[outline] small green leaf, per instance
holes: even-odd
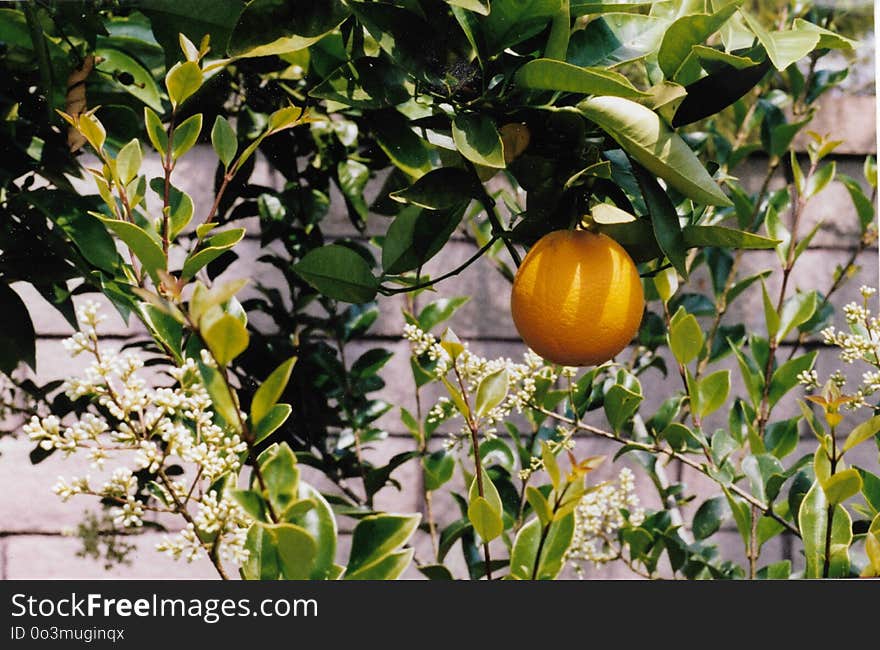
[[[501,499],[496,487],[488,475],[483,474],[483,486],[484,496],[479,495],[479,482],[476,477],[472,481],[468,498],[468,517],[477,533],[484,542],[488,542],[501,535],[504,529],[503,518],[503,507]]]
[[[305,255],[302,260],[293,267],[294,271],[320,292],[331,298],[357,304],[368,302],[375,298],[379,284],[365,259],[350,248],[340,245],[335,244],[314,249]]]
[[[533,519],[520,530],[514,542],[511,552],[510,572],[512,577],[524,580],[551,580],[557,577],[563,566],[565,555],[572,542],[574,531],[574,514],[570,512],[547,527],[538,519]]]
[[[298,357],[294,356],[281,363],[258,388],[252,400],[250,413],[252,424],[257,425],[270,411],[276,404],[286,387]]]
[[[457,114],[453,122],[452,129],[453,139],[458,150],[464,157],[476,164],[494,168],[505,168],[503,143],[494,123],[489,117],[480,113],[470,112],[462,112]]]
[[[488,375],[481,380],[477,389],[475,412],[478,417],[483,417],[489,414],[489,412],[503,402],[507,395],[508,390],[509,378],[507,370],[503,368]]]
[[[542,452],[541,456],[544,468],[548,475],[554,488],[558,488],[560,484],[561,474],[556,457],[550,446],[547,442],[542,442]]]
[[[204,241],[201,247],[186,259],[180,277],[185,280],[192,278],[198,271],[242,240],[245,233],[245,228],[233,228],[216,234]]]
[[[653,231],[658,245],[675,269],[687,280],[688,276],[686,253],[687,247],[683,234],[680,220],[672,201],[653,176],[638,165],[634,165],[633,169],[647,206],[651,219]]]
[[[421,459],[424,471],[424,477],[425,489],[428,491],[433,491],[438,489],[452,478],[455,466],[455,457],[447,453],[443,450],[439,450]]]
[[[237,317],[231,314],[224,314],[210,325],[201,333],[219,366],[226,366],[247,348],[249,341],[249,335],[246,328]]]
[[[237,432],[241,432],[240,424],[236,409],[228,387],[222,376],[217,369],[199,362],[199,368],[205,386],[210,396],[215,413],[223,419],[225,423]]]
[[[218,115],[213,126],[211,133],[211,137],[212,145],[220,160],[224,167],[228,169],[237,152],[238,146],[237,136],[227,119],[222,116]]]
[[[789,360],[775,370],[772,375],[768,396],[770,406],[773,407],[786,394],[798,384],[798,375],[803,372],[812,369],[818,353],[816,350],[805,355]]]
[[[203,73],[198,63],[190,61],[175,64],[168,72],[165,79],[166,86],[171,103],[174,108],[180,105],[200,88],[203,82]]]
[[[288,418],[292,411],[292,407],[288,404],[276,404],[253,426],[254,444],[258,444],[264,440],[282,425]]]
[[[517,84],[525,88],[540,90],[549,90],[570,92],[587,95],[615,96],[629,98],[645,97],[647,93],[640,91],[622,74],[601,68],[586,68],[559,61],[547,59],[536,59],[528,62],[517,71],[516,78]]]
[[[129,248],[141,263],[144,269],[149,275],[152,281],[158,286],[160,282],[158,271],[167,269],[167,260],[161,247],[154,238],[138,225],[125,221],[108,218],[102,215],[95,214],[107,228],[119,237]]]
[[[692,48],[704,42],[713,34],[718,31],[737,10],[740,5],[736,1],[724,6],[715,13],[710,15],[701,13],[684,15],[673,22],[666,31],[658,53],[658,62],[667,79],[674,80],[681,72],[688,61],[692,59]]]
[[[345,576],[346,579],[358,579],[360,575],[396,552],[401,546],[407,542],[416,530],[420,519],[420,515],[379,514],[367,516],[360,520],[353,532],[351,550]]]
[[[553,519],[553,513],[552,508],[549,502],[542,492],[533,486],[526,486],[526,497],[536,514],[542,525],[548,525]]]
[[[281,570],[279,565],[277,547],[277,539],[272,535],[267,526],[260,523],[254,523],[248,531],[244,548],[250,552],[242,568],[245,579],[252,580],[277,580]]]
[[[874,416],[868,420],[854,427],[844,442],[842,449],[844,453],[865,441],[875,437],[880,431],[880,416]]]
[[[278,560],[283,577],[288,580],[302,580],[310,578],[318,550],[316,542],[312,536],[302,528],[293,524],[284,523],[268,526],[267,528],[276,542]]]
[[[771,338],[775,338],[780,328],[780,317],[772,303],[766,288],[765,284],[762,279],[762,296],[765,319],[768,331],[768,336]]]
[[[816,48],[821,36],[814,30],[801,26],[791,30],[770,32],[753,16],[742,8],[740,11],[748,26],[764,47],[770,59],[777,70],[782,71],[803,58]]]
[[[176,160],[185,154],[196,142],[201,133],[203,117],[200,112],[188,118],[175,127],[172,142],[172,158]]]
[[[473,174],[459,168],[447,167],[433,170],[421,177],[410,187],[391,193],[390,197],[394,200],[403,203],[408,203],[432,210],[451,209],[469,201],[475,196],[478,189],[478,181]]]
[[[810,320],[815,312],[817,305],[817,294],[814,290],[809,292],[798,292],[792,296],[783,304],[779,317],[779,335],[778,340],[783,340],[793,329]]]
[[[836,173],[836,162],[833,161],[825,165],[814,174],[807,179],[804,191],[804,199],[808,200],[817,195],[834,180]]]
[[[698,413],[700,417],[704,417],[715,411],[723,405],[729,395],[730,389],[730,370],[719,370],[700,379],[697,385],[697,392],[699,396],[699,408]]]
[[[239,489],[231,491],[231,495],[236,502],[244,509],[247,514],[259,521],[266,522],[266,511],[265,502],[258,492],[251,490],[242,490]]]
[[[698,509],[694,516],[692,527],[692,531],[695,539],[699,540],[706,539],[719,530],[724,520],[731,514],[728,503],[725,497],[715,497],[705,501]]]
[[[261,460],[260,470],[266,485],[266,496],[277,512],[283,511],[298,498],[299,486],[299,471],[296,458],[287,443],[281,443],[267,460]]]
[[[144,117],[147,134],[153,146],[163,158],[167,151],[168,141],[167,134],[160,119],[152,109],[144,107]]]
[[[642,395],[631,390],[619,384],[615,384],[606,393],[604,401],[604,410],[610,426],[614,432],[620,433],[626,423],[630,421],[643,399]]]
[[[765,249],[771,249],[777,246],[779,241],[752,233],[719,226],[698,226],[688,225],[683,228],[683,238],[687,248],[703,247],[708,246],[728,248],[756,250]]]
[[[118,151],[116,159],[116,169],[119,179],[124,185],[128,185],[137,175],[140,169],[142,161],[142,152],[139,140],[133,139]]]
[[[828,503],[834,505],[841,503],[859,493],[862,488],[862,479],[857,469],[849,468],[836,473],[832,475],[826,480],[822,482],[822,489],[824,490]]]
[[[676,360],[683,365],[688,364],[699,355],[704,343],[704,334],[696,318],[691,314],[686,314],[683,307],[680,308],[681,317],[673,319],[668,335],[670,347]]]

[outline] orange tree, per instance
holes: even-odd
[[[112,509],[113,526],[139,527],[150,511],[177,513],[188,526],[161,546],[175,557],[208,556],[224,578],[234,566],[247,578],[394,578],[410,566],[418,525],[433,545],[417,566],[431,578],[451,577],[447,554],[459,542],[469,577],[553,578],[569,563],[620,559],[642,575],[788,577],[791,564],[761,565],[761,547],[781,533],[801,539],[808,577],[874,575],[880,570],[880,478],[843,462],[845,453],[875,437],[880,424],[869,418],[838,445],[839,408],[870,405],[873,382],[844,398],[837,377],[817,397],[830,432],[805,404],[802,418],[774,419],[774,406],[800,382],[814,387],[815,351],[797,354],[805,340],[830,322],[831,300],[855,263],[852,259],[823,292],[789,288],[792,269],[815,233],[798,232],[805,204],[836,178],[846,184],[861,220],[863,247],[874,237],[873,206],[857,180],[840,176],[826,158],[837,144],[814,136],[806,170],[790,150],[796,134],[807,129],[817,99],[846,75],[816,65],[831,50],[851,50],[853,42],[836,33],[831,11],[798,3],[767,19],[736,0],[606,3],[583,0],[442,0],[178,3],[144,0],[137,3],[40,3],[4,8],[1,39],[7,50],[3,134],[13,155],[4,172],[3,301],[16,317],[2,327],[17,347],[4,349],[0,369],[37,404],[25,431],[39,444],[34,456],[85,451],[98,463],[120,454],[128,463],[102,488],[77,478],[55,486],[62,498],[92,493]],[[406,314],[416,396],[431,382],[442,385],[449,398],[400,417],[414,437],[414,449],[376,467],[362,453],[385,435],[377,419],[392,407],[373,396],[390,353],[378,348],[346,363],[346,344],[369,329],[378,316],[376,297],[430,290],[486,254],[511,281],[526,250],[551,231],[585,228],[615,240],[638,266],[648,303],[631,362],[607,362],[581,372],[528,354],[522,363],[479,358],[450,332],[432,334],[464,301],[443,298]],[[94,358],[89,376],[39,387],[13,372],[20,361],[34,366],[34,335],[27,309],[10,284],[28,281],[81,328],[68,347]],[[150,334],[143,350],[168,372],[166,385],[143,387],[138,357],[105,351],[91,303],[73,315],[71,293],[103,292],[123,316],[138,318]],[[593,485],[587,477],[602,459],[577,457],[573,440],[579,431],[614,441],[636,458],[659,492],[660,509],[639,510],[628,471],[615,483]],[[262,258],[277,269],[281,284],[238,299],[245,282],[225,274],[247,229],[234,223],[257,215],[262,243],[284,251]],[[200,140],[210,140],[218,158],[212,204],[196,207],[174,176],[175,165]],[[420,462],[427,516],[375,512],[373,498],[407,462]],[[373,250],[352,238],[326,244],[320,230],[335,185],[354,228],[362,232],[375,212],[393,218]],[[849,360],[871,359],[877,342],[866,304],[846,312],[853,334],[825,332]],[[680,507],[690,498],[662,470],[669,458],[685,464],[718,486],[686,523]],[[736,273],[743,249],[776,249],[782,288],[770,297],[762,274],[743,278]],[[642,382],[672,363],[683,384],[655,413],[642,413]],[[430,278],[421,270],[458,231],[477,247],[467,263]],[[748,290],[763,294],[765,333],[723,322],[729,305]],[[748,567],[719,556],[710,539],[731,518],[742,535]],[[755,194],[740,186],[735,170],[758,149],[768,157],[765,181]],[[281,190],[247,183],[259,151],[287,180]],[[64,176],[77,170],[69,151],[90,150],[87,168],[98,192],[82,194]],[[336,561],[337,517],[357,519],[348,565]],[[430,505],[440,489],[458,503],[462,518],[436,522]],[[339,489],[323,494],[299,479],[302,464],[318,469]],[[802,422],[817,434],[817,452],[792,460]],[[746,394],[731,397],[731,372],[712,368],[725,356],[737,360]],[[702,266],[711,274],[712,297],[688,291],[687,279]],[[727,405],[727,426],[708,432],[702,421]],[[434,452],[429,439],[452,422],[447,446]],[[7,252],[51,251],[52,266]],[[778,192],[768,189],[781,168],[788,183]],[[144,161],[153,156],[162,172],[150,179]],[[451,486],[456,467],[466,483],[463,494]],[[371,202],[364,193],[373,178],[382,180]],[[795,340],[787,360],[778,357],[785,340]],[[602,426],[587,423],[594,412],[605,414]],[[872,161],[865,180],[877,185]]]

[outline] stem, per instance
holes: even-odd
[[[507,237],[509,231],[503,226],[495,209],[496,202],[487,192],[483,184],[479,181],[478,186],[478,195],[477,199],[483,207],[492,226],[492,234],[497,237],[501,238],[516,267],[520,266],[522,261],[521,256],[512,243]],[[476,169],[472,163],[467,163],[475,177],[477,177]]]
[[[823,568],[823,577],[828,579],[830,571],[830,552],[832,540],[833,521],[835,508],[835,504],[830,504],[827,510],[827,521],[825,539],[825,544]],[[831,475],[835,474],[838,461],[836,442],[836,438],[834,428],[832,428],[831,433],[832,447],[832,451],[830,459]]]
[[[542,528],[541,535],[536,553],[531,579],[536,581],[538,578],[538,571],[540,566],[543,549],[551,527],[552,521],[545,524]],[[554,501],[553,511],[554,515],[558,510],[564,496],[572,483],[566,483],[566,484],[562,491]]]
[[[205,219],[203,220],[202,225],[212,223],[216,217],[219,209],[219,205],[226,190],[234,175],[234,171],[230,170],[229,172],[225,173],[221,184],[215,197],[215,199],[209,212]]]
[[[174,166],[172,155],[176,113],[173,111],[171,117],[167,131],[167,149],[165,159],[163,160],[164,182],[163,211],[162,241],[163,251],[167,257],[170,246],[170,198],[171,176]]]
[[[407,293],[430,287],[446,279],[456,276],[478,260],[490,249],[499,238],[498,236],[493,236],[488,243],[482,247],[470,258],[458,267],[436,278],[418,284],[395,288],[382,286],[379,288],[379,292],[387,296],[403,293]]]
[[[466,384],[463,380],[457,366],[457,362],[453,361],[453,369],[461,389],[463,398],[468,408],[469,415],[465,418],[471,437],[475,463],[475,472],[479,496],[485,499],[483,472],[482,461],[480,455],[480,448],[478,426],[471,413]],[[484,541],[483,545],[486,567],[486,574],[487,580],[492,581],[490,549],[489,543]]]
[[[768,505],[764,503],[742,488],[734,484],[726,484],[719,481],[712,473],[713,465],[702,465],[685,455],[672,449],[640,442],[619,437],[615,434],[584,423],[580,423],[538,405],[530,405],[531,408],[549,417],[579,430],[594,434],[622,445],[628,445],[649,453],[662,454],[679,461],[704,475],[742,498],[750,504],[755,506],[766,515],[772,518],[782,525],[790,532],[800,538],[800,532],[797,527],[779,515]]]
[[[749,545],[748,551],[749,569],[749,576],[752,580],[756,579],[757,573],[757,566],[759,555],[759,548],[757,542],[757,534],[758,518],[759,512],[755,505],[751,505],[751,521]]]

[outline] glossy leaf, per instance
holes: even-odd
[[[686,260],[686,253],[687,247],[684,237],[679,217],[671,200],[653,176],[637,165],[633,169],[650,215],[654,235],[658,245],[669,261],[679,274],[687,280],[688,270]]]
[[[199,89],[203,82],[203,73],[197,62],[188,61],[176,64],[168,72],[165,81],[169,97],[173,107],[177,107],[185,101]]]
[[[141,263],[144,269],[149,275],[153,283],[157,285],[161,282],[157,271],[166,269],[167,261],[161,247],[154,238],[138,225],[125,221],[98,216],[102,223],[125,243]]]
[[[507,369],[502,368],[484,377],[480,382],[477,389],[475,408],[475,413],[477,417],[484,417],[490,413],[493,409],[502,403],[507,396],[509,380]]]
[[[353,531],[351,550],[345,576],[346,579],[357,579],[397,551],[404,544],[409,540],[418,526],[420,515],[379,514],[363,517]],[[390,563],[396,567],[402,558]]]
[[[264,440],[281,426],[289,417],[292,411],[292,407],[288,404],[276,404],[253,426],[254,443],[257,444]]]
[[[212,145],[225,169],[228,168],[237,153],[238,145],[237,136],[227,119],[220,115],[218,115],[212,128],[211,135],[211,139]]]
[[[159,89],[151,73],[138,61],[119,49],[103,47],[95,50],[94,55],[102,60],[95,66],[97,70],[113,78],[118,87],[144,103],[146,106],[158,111],[163,110]],[[131,83],[124,84],[118,81],[121,73],[131,75]]]
[[[641,105],[624,98],[612,97],[595,97],[580,103],[578,107],[586,117],[606,131],[626,152],[650,171],[665,180],[673,187],[698,203],[713,205],[728,206],[733,205],[717,185],[689,147],[677,134],[669,129],[656,113]]]
[[[185,262],[181,274],[182,279],[190,279],[201,269],[237,244],[244,237],[245,229],[241,228],[234,228],[216,234],[204,241],[199,250],[188,257]]]
[[[713,14],[689,14],[681,17],[674,21],[665,32],[658,54],[658,62],[667,79],[673,80],[677,78],[692,55],[692,48],[702,43],[721,28],[724,23],[738,10],[738,3],[730,3]]]
[[[686,314],[682,313],[682,317],[674,320],[669,331],[669,344],[674,356],[679,363],[685,365],[697,357],[704,343],[704,335],[702,329],[693,314]]]
[[[292,4],[284,0],[254,0],[249,3],[238,19],[229,38],[229,53],[237,57],[260,57],[298,51],[316,42],[339,25],[348,16],[349,10],[341,0],[325,0],[314,2]]]
[[[313,537],[300,527],[292,524],[285,523],[266,526],[275,541],[279,566],[283,577],[288,580],[303,580],[311,577],[317,553],[317,544]]]
[[[458,150],[464,157],[476,164],[494,168],[505,168],[504,154],[502,141],[494,123],[489,117],[480,113],[470,112],[462,112],[457,114],[453,121],[452,130],[453,139]]]
[[[717,410],[725,403],[730,391],[730,370],[719,370],[701,378],[697,384],[697,390],[699,406],[698,411],[699,417],[704,417]]]
[[[828,479],[822,482],[822,489],[824,490],[828,503],[835,505],[843,502],[859,493],[862,488],[862,480],[860,474],[856,469],[848,468],[831,475]]]
[[[309,92],[310,97],[326,99],[357,108],[377,109],[398,105],[407,101],[411,94],[407,87],[407,77],[405,71],[389,62],[386,57],[363,57],[345,63]]]
[[[479,496],[479,483],[475,477],[472,482],[468,497],[468,518],[479,536],[485,543],[501,535],[504,529],[502,516],[503,512],[503,507],[501,499],[496,487],[490,478],[484,474],[483,479],[484,496]]]
[[[573,538],[575,521],[573,512],[566,515],[545,528],[539,519],[532,519],[518,533],[511,551],[510,572],[512,577],[524,580],[551,580],[556,578],[562,569],[565,555]]]
[[[451,479],[454,471],[455,463],[455,457],[441,449],[427,456],[422,459],[425,489],[429,491],[437,490]]]
[[[703,502],[698,509],[694,516],[692,527],[692,531],[695,539],[700,540],[708,538],[720,529],[723,522],[730,514],[730,510],[727,501],[724,497],[714,497]]]
[[[287,385],[297,357],[291,357],[279,365],[259,387],[253,397],[250,410],[251,422],[256,425],[266,416],[281,396]]]
[[[683,227],[682,232],[685,245],[689,248],[710,246],[727,248],[761,250],[774,248],[778,244],[775,240],[752,233],[719,226],[690,225]]]
[[[519,85],[528,89],[562,91],[588,95],[602,95],[632,98],[643,97],[647,94],[634,87],[628,79],[619,73],[601,68],[586,68],[559,61],[547,59],[536,59],[528,62],[517,71],[516,80]]]
[[[636,13],[620,13],[617,8],[624,5],[615,5],[614,12],[596,18],[588,23],[585,29],[575,31],[570,40],[567,59],[570,63],[581,66],[608,66],[631,62],[645,57],[657,51],[662,41],[664,33],[670,23],[666,18]]]
[[[874,416],[868,420],[854,427],[843,443],[842,451],[845,452],[870,439],[875,437],[880,431],[880,416]]]
[[[344,246],[334,244],[314,249],[308,253],[293,268],[296,273],[323,294],[331,298],[357,304],[371,301],[375,298],[378,288],[378,282],[372,273],[368,264],[359,254]]]
[[[445,167],[430,171],[420,178],[410,187],[391,193],[390,197],[396,201],[413,204],[430,210],[450,209],[458,206],[474,197],[478,189],[477,180],[474,175],[460,168]]]

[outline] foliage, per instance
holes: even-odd
[[[429,578],[449,578],[448,553],[459,543],[469,577],[555,578],[567,562],[621,560],[643,576],[788,578],[790,566],[760,566],[761,547],[781,533],[802,539],[809,577],[877,573],[877,480],[868,469],[845,467],[843,454],[877,436],[870,419],[838,447],[834,435],[842,399],[834,381],[815,399],[826,414],[829,435],[807,407],[797,419],[776,419],[777,406],[800,382],[812,385],[816,353],[800,349],[831,320],[832,298],[855,268],[855,255],[825,290],[792,290],[788,279],[816,232],[799,232],[805,206],[835,179],[844,183],[860,216],[862,250],[875,240],[873,201],[857,180],[840,176],[829,156],[838,144],[812,133],[806,161],[793,154],[794,137],[807,132],[819,97],[846,75],[816,72],[827,51],[851,49],[828,9],[794,5],[768,19],[734,0],[690,0],[629,4],[580,1],[336,0],[296,8],[273,1],[199,3],[199,11],[161,0],[136,3],[25,3],[2,9],[4,149],[0,289],[8,314],[0,370],[37,403],[26,431],[41,445],[33,460],[61,451],[128,457],[118,484],[96,490],[80,480],[59,484],[59,494],[96,494],[112,507],[117,526],[137,527],[150,509],[183,516],[188,527],[161,547],[179,558],[207,554],[223,577],[231,563],[247,578],[396,578],[413,560],[412,536],[427,534],[434,557],[416,563]],[[509,280],[527,247],[549,231],[571,227],[593,228],[620,241],[640,266],[650,304],[631,360],[582,371],[552,367],[528,353],[521,364],[478,357],[443,326],[465,299],[439,299],[417,308],[413,298],[487,254]],[[377,467],[365,455],[387,435],[378,420],[393,407],[371,395],[384,385],[378,374],[393,355],[380,347],[346,357],[394,294],[404,294],[417,412],[399,411],[415,446]],[[87,377],[41,387],[21,380],[17,365],[35,365],[35,332],[19,284],[27,282],[79,330],[69,344],[97,364]],[[170,381],[156,388],[137,378],[138,355],[103,364],[94,306],[74,312],[74,295],[101,292],[123,318],[139,320],[149,335],[139,347]],[[576,456],[574,441],[582,433],[619,443],[658,489],[661,509],[641,511],[625,471],[614,485],[587,481],[602,459]],[[375,511],[373,498],[405,463],[421,464],[426,518]],[[210,142],[217,157],[212,205],[195,205],[173,172],[199,142]],[[662,469],[675,459],[718,485],[686,523],[681,509],[692,497]],[[471,238],[478,251],[465,264],[431,279],[422,267],[440,254],[455,232]],[[355,231],[365,233],[377,213],[391,219],[370,242],[324,236],[334,194]],[[828,333],[848,358],[869,359],[877,344],[875,323],[848,317],[856,339]],[[748,293],[762,297],[765,327],[760,333],[724,320],[731,303]],[[275,277],[251,287],[233,269],[256,236]],[[683,384],[655,413],[645,413],[643,383],[671,368]],[[727,520],[742,534],[748,568],[719,556],[711,539]],[[767,174],[758,193],[749,193],[736,178],[737,169],[756,150],[767,154]],[[745,249],[775,250],[780,269],[745,278],[736,269]],[[336,542],[339,517],[356,519],[348,563],[337,564]],[[440,493],[457,503],[461,517],[444,525],[434,519],[432,502]],[[284,180],[279,188],[263,186],[251,176],[261,155]],[[819,450],[793,460],[802,423],[816,430]],[[324,495],[299,476],[308,467],[336,487]],[[449,397],[422,411],[422,397],[432,383]],[[687,280],[708,272],[712,295],[695,292]],[[431,438],[454,421],[448,445],[438,450]],[[869,404],[875,391],[863,389],[848,406]],[[72,180],[83,167],[97,193]],[[868,160],[865,181],[876,189],[876,167]],[[742,372],[741,389],[724,359]],[[850,551],[863,543],[867,564]],[[781,169],[787,183],[769,189]]]

